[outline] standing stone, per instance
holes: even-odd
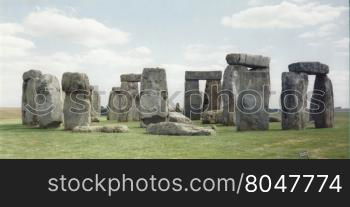
[[[152,123],[156,123],[163,122],[168,120],[169,113],[168,108],[168,95],[166,73],[165,69],[159,68],[144,68],[141,79],[140,108],[140,113],[141,127],[145,127]]]
[[[235,124],[235,99],[238,93],[238,91],[236,87],[236,84],[238,87],[239,83],[239,73],[244,71],[246,72],[248,71],[247,67],[235,65],[229,65],[225,70],[223,78],[223,81],[221,94],[223,105],[223,125],[230,126],[234,126]]]
[[[202,106],[202,94],[200,93],[199,86],[199,80],[186,80],[185,83],[185,88],[184,107],[184,112],[185,116],[186,116],[192,120],[200,120],[201,116]]]
[[[318,128],[333,128],[334,126],[334,105],[333,88],[331,80],[329,79],[327,75],[317,75],[315,80],[314,87],[314,91],[312,97],[310,109],[311,116],[315,123],[315,127]]]
[[[124,95],[126,95],[125,98],[126,102],[124,106],[121,107],[126,107],[125,113],[126,113],[127,120],[125,121],[138,121],[140,120],[140,116],[139,111],[137,107],[139,104],[139,97],[138,82],[121,82],[121,89],[128,93]]]
[[[308,78],[307,74],[303,73],[285,72],[282,75],[282,91],[281,96],[282,114],[281,112],[282,129],[285,130],[293,129],[297,130],[304,129],[306,125],[307,121],[306,106],[307,108],[307,98]]]
[[[206,82],[204,99],[203,103],[203,107],[202,111],[212,111],[219,110],[221,102],[220,101],[219,93],[221,90],[221,81],[219,80],[207,80]]]
[[[98,90],[98,86],[90,86],[91,100],[91,121],[94,122],[99,122],[99,118],[101,114],[101,104],[100,95]]]
[[[175,112],[182,113],[183,113],[183,111],[181,107],[180,108],[180,103],[176,103]]]
[[[91,111],[90,94],[90,87],[89,80],[87,75],[83,73],[73,73],[67,72],[63,74],[62,81],[62,88],[66,95],[64,102],[64,110],[63,108],[64,116],[64,123],[65,129],[70,130],[77,126],[89,126],[91,121],[91,117],[90,115]]]
[[[107,116],[107,120],[118,120],[118,114],[117,108],[118,110],[119,104],[117,94],[117,92],[115,92],[120,90],[120,87],[113,87],[109,95],[108,106],[107,105],[108,111]]]
[[[59,81],[54,75],[46,74],[41,76],[37,86],[36,91],[38,95],[38,100],[37,108],[39,113],[38,118],[39,116],[39,128],[58,128],[63,121],[63,113],[62,115],[63,110],[62,93]]]
[[[24,75],[23,76],[22,95],[22,106],[21,112],[22,110],[22,124],[25,125],[32,126],[36,126],[38,123],[37,108],[37,104],[35,98],[37,94],[36,93],[36,89],[38,82],[42,75],[41,71],[37,70],[30,70],[22,74]]]
[[[270,92],[270,80],[269,69],[259,69],[257,70],[250,70],[246,72],[239,72],[239,78],[240,80],[238,84],[238,95],[236,107],[236,123],[238,131],[259,130],[268,130],[269,126],[269,116],[268,112]]]

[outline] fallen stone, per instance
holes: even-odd
[[[320,63],[321,62],[297,62],[299,63],[294,63],[289,65],[289,71],[292,72],[301,73],[305,73],[311,75],[324,75],[329,73],[329,69],[328,65]]]
[[[226,60],[229,65],[238,65],[256,69],[261,68],[269,68],[270,62],[270,58],[259,55],[242,54],[236,53],[231,53],[233,54],[229,54],[226,56]]]
[[[120,76],[120,81],[123,82],[140,82],[141,80],[141,74],[124,74]]]
[[[186,71],[185,74],[185,80],[221,80],[222,76],[222,72],[220,71]]]
[[[221,110],[217,110],[219,111],[208,111],[202,112],[202,123],[205,124],[219,124],[223,122],[223,111]]]
[[[316,129],[317,128],[333,128],[334,126],[334,103],[333,88],[331,80],[329,79],[327,75],[317,75],[315,81],[314,86],[314,90],[311,101],[310,109],[310,113],[315,124]]]
[[[216,135],[215,130],[207,128],[197,126],[190,124],[181,123],[169,122],[162,122],[160,123],[155,124],[151,124],[147,127],[147,131],[149,134],[162,135],[168,135],[187,136],[205,136]]]
[[[192,123],[191,119],[190,119],[182,114],[177,112],[169,112],[169,122],[185,123],[191,124]]]
[[[269,122],[281,122],[281,119],[277,117],[274,117],[270,116],[269,118]]]
[[[159,68],[145,68],[143,71],[141,80],[140,105],[140,113],[141,127],[145,127],[152,123],[156,123],[163,122],[168,120],[169,113],[168,106],[168,94],[166,73],[165,69]]]
[[[285,130],[293,129],[296,130],[304,129],[307,123],[307,119],[308,119],[306,111],[307,103],[307,98],[308,78],[307,74],[303,73],[285,72],[282,75],[282,87],[281,100],[282,112],[281,117],[282,125],[282,129]]]
[[[58,128],[63,121],[63,110],[62,93],[59,81],[55,76],[48,74],[43,74],[39,80],[36,88],[36,92],[38,95],[37,102],[38,100],[37,108],[38,112],[39,126],[41,128]]]
[[[73,128],[72,131],[72,132],[79,133],[90,133],[94,132],[109,133],[124,133],[129,131],[128,127],[124,125],[109,125],[107,126],[78,126]]]

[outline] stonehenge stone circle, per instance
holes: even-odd
[[[229,65],[238,65],[245,66],[251,68],[269,68],[270,60],[270,58],[259,55],[242,54],[236,53],[231,53],[233,54],[229,54],[226,56],[226,60]]]
[[[70,130],[77,126],[89,126],[91,121],[91,117],[90,88],[89,80],[87,75],[83,73],[73,73],[67,72],[63,74],[62,81],[62,88],[66,95],[64,101],[64,106],[63,110],[64,116],[64,127],[66,130]]]
[[[55,76],[48,74],[44,74],[40,78],[36,87],[36,93],[38,94],[37,105],[37,109],[39,113],[38,117],[39,119],[39,128],[58,128],[63,121],[63,118],[62,109],[63,111],[62,93],[59,81]]]
[[[113,87],[109,95],[108,106],[107,105],[108,111],[107,116],[107,120],[118,120],[118,111],[117,111],[119,106],[119,102],[118,98],[119,98],[117,95],[117,91],[120,91],[120,87]]]
[[[123,82],[140,82],[141,80],[141,74],[122,74],[120,77],[120,81]]]
[[[283,72],[282,75],[282,83],[281,104],[282,110],[281,115],[282,129],[285,130],[293,129],[296,130],[304,129],[306,125],[308,119],[306,111],[307,103],[307,99],[308,77],[306,73]]]
[[[91,100],[91,122],[99,122],[99,118],[101,114],[101,100],[100,95],[98,90],[98,86],[90,86]]]
[[[138,83],[137,81],[131,81],[127,82],[121,82],[121,89],[128,93],[129,94],[125,97],[127,102],[126,101],[126,105],[128,108],[127,112],[125,112],[127,116],[126,115],[127,119],[126,121],[139,121],[140,119],[140,115],[137,106],[139,106],[139,99],[140,97]],[[128,80],[136,80],[135,78],[131,78]],[[129,76],[132,77],[134,76]]]
[[[36,110],[37,109],[37,105],[35,97],[36,97],[36,89],[38,82],[42,75],[41,71],[37,70],[30,70],[22,74],[24,75],[23,76],[22,95],[22,103],[21,107],[22,117],[22,124],[25,125],[32,126],[36,126],[38,123],[38,118]]]
[[[237,72],[237,81],[233,80],[237,96],[237,102],[235,111],[236,117],[236,126],[237,131],[260,130],[269,130],[269,117],[268,113],[270,92],[270,74],[269,70],[270,58],[258,55],[242,54],[233,53],[226,56],[226,60],[229,65],[241,66]],[[251,68],[249,71],[247,67]]]
[[[334,126],[334,105],[333,88],[331,80],[329,79],[327,75],[316,75],[316,77],[314,85],[314,92],[312,96],[311,102],[310,111],[312,118],[315,123],[315,127],[318,128],[333,128]],[[319,108],[314,108],[316,104],[319,105]],[[316,101],[317,99],[319,103],[315,103]]]
[[[168,120],[169,113],[168,106],[168,93],[166,73],[165,69],[159,68],[145,68],[142,73],[141,79],[140,106],[140,116],[141,124],[140,122],[141,127],[145,127],[152,123],[156,123],[163,122]]]
[[[220,101],[219,94],[221,89],[221,85],[222,71],[186,71],[185,76],[185,85],[184,108],[184,114],[192,120],[199,120],[201,116],[201,112],[204,110],[218,110],[220,107]],[[202,95],[199,89],[199,80],[206,80],[206,88],[204,98],[202,101]]]
[[[214,135],[216,134],[215,130],[207,128],[197,126],[190,124],[181,123],[169,122],[160,122],[162,123],[151,124],[147,127],[147,131],[149,134],[162,135],[186,136],[207,136]]]
[[[292,72],[301,73],[305,73],[311,75],[325,75],[329,73],[329,66],[321,63],[319,62],[297,62],[299,63],[294,63],[289,65],[289,71]]]

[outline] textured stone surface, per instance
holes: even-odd
[[[73,128],[72,131],[72,132],[79,133],[89,133],[94,132],[111,133],[124,133],[129,131],[128,127],[124,125],[107,125],[105,126],[78,126]]]
[[[91,114],[90,89],[89,80],[86,74],[80,73],[64,73],[62,79],[62,88],[65,93],[64,106],[63,113],[64,111],[64,126],[66,130],[70,130],[77,126],[89,126],[91,121]]]
[[[221,93],[223,109],[223,125],[230,126],[236,125],[235,124],[235,99],[237,95],[238,91],[236,87],[239,83],[239,73],[242,72],[247,72],[248,68],[243,66],[233,65],[229,65],[225,70],[223,78],[222,90]]]
[[[128,113],[131,107],[132,102],[130,100],[130,94],[126,91],[120,87],[113,87],[112,91],[110,93],[108,107],[108,120],[116,120],[122,122],[127,122],[128,120]]]
[[[91,121],[94,122],[99,122],[99,118],[101,114],[101,100],[98,88],[98,86],[92,86],[90,87],[91,99]]]
[[[186,71],[185,74],[185,80],[221,80],[222,78],[222,72],[220,71]]]
[[[90,90],[90,86],[88,76],[84,73],[75,73],[67,72],[63,74],[62,79],[62,90],[67,93],[79,90],[89,91]]]
[[[297,130],[304,129],[306,125],[307,121],[307,115],[305,110],[307,106],[307,96],[306,96],[308,84],[308,77],[305,73],[284,72],[282,75],[282,90],[281,97],[282,115],[281,113],[282,129],[287,130],[292,129]]]
[[[124,74],[120,76],[120,81],[123,82],[140,82],[141,80],[141,74]]]
[[[197,126],[190,124],[179,123],[171,122],[162,122],[160,123],[154,124],[150,124],[147,128],[147,132],[151,134],[160,135],[168,135],[187,136],[206,136],[215,135],[215,130],[207,128]]]
[[[24,73],[23,72],[22,97],[22,103],[21,107],[22,117],[22,124],[30,126],[34,126],[38,125],[37,106],[37,104],[35,98],[37,94],[36,92],[36,88],[39,80],[42,75],[41,71],[35,70],[30,70]]]
[[[184,105],[184,112],[185,116],[186,116],[192,120],[200,120],[202,109],[202,95],[199,90],[199,81],[197,80],[186,80],[185,83]]]
[[[270,80],[269,69],[264,70],[260,69],[258,70],[252,70],[245,72],[239,72],[239,78],[240,80],[237,87],[239,92],[238,95],[236,107],[236,128],[238,131],[261,130],[268,130],[269,126],[269,117],[268,113],[270,92]]]
[[[122,82],[121,85],[121,89],[128,93],[129,95],[125,97],[127,102],[125,102],[125,105],[120,106],[123,107],[127,107],[126,117],[127,121],[139,121],[140,119],[140,115],[139,111],[137,107],[139,104],[140,98],[139,94],[138,83],[136,82]]]
[[[181,108],[180,103],[176,103],[175,112],[183,113],[183,109]]]
[[[216,111],[206,111],[202,113],[202,123],[205,124],[218,124],[223,122],[223,112],[222,110],[218,110]]]
[[[259,55],[243,54],[235,53],[231,53],[233,54],[229,54],[226,56],[226,60],[229,65],[239,65],[248,67],[253,68],[269,68],[270,60],[270,58]]]
[[[168,119],[169,114],[168,107],[168,94],[166,73],[165,69],[159,68],[144,68],[141,79],[140,106],[140,113],[141,127],[145,127],[151,123],[157,123],[169,120]]]
[[[314,87],[314,91],[312,97],[310,108],[310,112],[316,128],[333,128],[334,126],[334,105],[333,88],[331,80],[326,76],[328,75],[317,75],[315,81]]]
[[[329,69],[328,65],[320,63],[321,62],[297,62],[299,63],[294,63],[289,65],[289,71],[292,72],[302,73],[306,73],[310,75],[327,74],[329,73]]]
[[[219,110],[220,108],[221,100],[221,96],[220,98],[219,94],[221,90],[221,81],[219,80],[207,80],[206,82],[204,99],[203,104],[202,111],[207,111]]]
[[[39,121],[39,128],[58,128],[63,121],[63,110],[62,93],[59,81],[55,76],[48,74],[43,74],[38,82],[36,89],[36,93],[39,95],[37,100],[39,104],[37,105],[37,109],[39,113],[38,117]]]
[[[189,118],[180,113],[176,112],[169,112],[169,122],[171,122],[186,123],[191,124],[192,122]]]

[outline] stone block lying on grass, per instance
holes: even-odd
[[[168,135],[187,136],[207,136],[214,135],[216,134],[215,130],[208,128],[201,127],[190,124],[181,123],[169,122],[163,122],[155,124],[151,124],[147,127],[147,131],[149,134],[160,135]]]
[[[169,122],[185,123],[190,124],[193,122],[187,117],[180,113],[176,112],[169,112]]]
[[[217,110],[215,111],[206,111],[202,113],[202,123],[205,124],[215,124],[222,123],[223,121],[223,110]]]
[[[124,133],[129,131],[128,127],[124,125],[111,125],[107,126],[78,126],[74,128],[73,128],[72,132],[81,133],[101,132],[104,133]]]

